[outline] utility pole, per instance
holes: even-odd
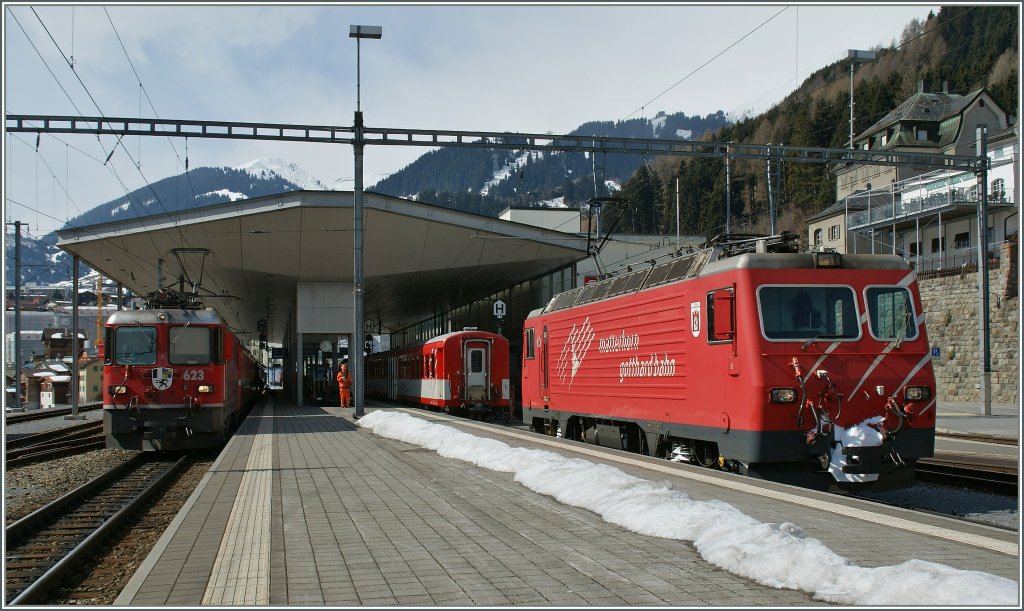
[[[848,56],[851,60],[850,65],[850,104],[849,112],[850,116],[849,127],[849,144],[848,148],[853,149],[854,127],[854,69],[857,61],[871,61],[877,59],[877,52],[862,50],[851,50],[848,50]]]
[[[979,202],[977,210],[978,242],[979,321],[979,345],[981,374],[979,390],[979,397],[982,403],[982,415],[991,415],[991,362],[990,345],[988,239],[987,230],[988,216],[987,193],[987,126],[979,125],[976,129],[977,155],[986,162],[977,173]]]
[[[353,311],[354,325],[349,348],[349,366],[353,380],[353,402],[355,410],[355,419],[364,416],[364,394],[365,382],[363,373],[364,327],[363,246],[363,153],[365,145],[364,125],[360,102],[360,39],[381,39],[383,29],[379,26],[351,25],[349,36],[357,40],[357,108],[355,112],[353,129],[354,137],[353,143],[355,180],[353,204],[354,277],[353,281],[354,305]]]
[[[676,210],[676,245],[678,249],[680,242],[680,203],[679,180],[678,175],[675,180]]]
[[[725,162],[726,174],[725,197],[726,207],[725,234],[728,236],[730,232],[731,214],[731,186],[730,163],[729,148],[727,144],[726,149]]]
[[[767,144],[766,171],[766,186],[767,200],[769,212],[770,230],[769,235],[776,235],[776,221],[772,190],[772,173],[771,144]]]
[[[70,366],[71,376],[69,387],[71,402],[71,414],[66,416],[64,420],[74,420],[85,419],[85,416],[78,413],[80,378],[80,372],[78,358],[80,349],[79,342],[79,267],[80,259],[79,255],[73,255],[72,313],[71,360]]]
[[[15,284],[14,301],[14,342],[15,382],[16,391],[14,407],[20,411],[22,407],[22,381],[21,324],[20,314],[21,310],[21,268],[20,245],[20,229],[23,223],[18,221],[6,225],[13,225],[15,229],[15,271],[14,280]]]

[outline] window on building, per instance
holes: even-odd
[[[884,146],[887,144],[888,140],[888,134],[882,134],[881,139],[881,145]]]
[[[954,240],[954,248],[966,248],[970,247],[970,236],[969,232],[957,233]]]
[[[924,141],[928,140],[928,132],[926,128],[916,128],[916,139],[919,141]]]
[[[815,229],[813,236],[813,244],[818,245],[822,244],[822,236],[823,232],[821,228],[817,228],[819,229]]]
[[[908,252],[911,257],[915,257],[919,254],[920,250],[921,242],[913,242],[908,245]]]
[[[989,200],[1000,201],[1000,202],[1005,201],[1005,183],[1002,178],[998,178],[993,180],[990,187]]]
[[[932,238],[931,243],[931,253],[937,253],[941,250],[945,250],[944,237],[940,243],[940,238]]]
[[[830,241],[840,240],[840,225],[833,225],[829,227],[828,237]]]

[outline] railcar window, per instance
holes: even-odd
[[[761,286],[758,291],[759,312],[764,336],[771,340],[796,340],[816,338],[843,339],[855,339],[860,336],[854,291],[848,286]]]
[[[905,287],[871,287],[866,290],[866,297],[872,336],[882,340],[913,339],[917,337],[917,326],[913,311],[911,295]]]
[[[470,366],[470,373],[478,373],[483,372],[483,351],[479,350],[474,350],[470,352],[471,361]]]
[[[197,326],[179,326],[169,328],[169,360],[171,364],[181,364],[190,365],[209,364],[211,360],[211,339],[210,328]]]
[[[114,345],[115,349],[115,360],[117,364],[126,365],[151,365],[156,363],[157,344],[156,339],[156,331],[155,327],[131,326],[125,326],[116,328]]]

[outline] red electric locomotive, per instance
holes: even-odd
[[[510,406],[509,348],[508,339],[493,333],[469,329],[445,334],[404,348],[367,355],[365,388],[368,395],[411,403],[449,413],[465,413],[475,418],[488,419],[506,415]]]
[[[104,350],[104,428],[108,448],[135,450],[177,450],[216,447],[226,441],[264,390],[262,369],[214,310],[199,308],[198,304],[187,298],[176,300],[164,293],[152,296],[147,309],[118,311],[107,319]]]
[[[934,456],[935,381],[915,272],[901,258],[890,255],[841,255],[835,252],[798,253],[793,234],[779,236],[722,243],[639,270],[561,293],[525,320],[522,386],[524,423],[547,434],[803,485],[831,488],[894,488],[912,484],[916,459]]]

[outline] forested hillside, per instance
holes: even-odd
[[[879,59],[856,67],[854,97],[856,104],[854,134],[869,128],[915,92],[921,80],[931,90],[940,90],[945,81],[950,92],[963,95],[984,87],[1010,117],[1019,117],[1018,78],[1019,45],[1018,6],[953,6],[943,8],[924,22],[916,20],[907,25],[900,39],[886,48],[876,47]],[[673,233],[676,225],[676,178],[680,186],[680,224],[683,233],[714,235],[725,232],[725,164],[721,159],[661,158],[641,168],[624,187],[622,195],[634,207],[625,230],[641,233]],[[840,148],[847,147],[849,135],[849,59],[818,70],[787,98],[762,115],[746,118],[709,136],[707,141]],[[781,169],[778,187],[771,193],[778,206],[777,229],[803,234],[803,220],[834,203],[834,180],[827,165],[790,162]],[[732,160],[730,170],[731,232],[764,234],[769,230],[767,174],[764,161]]]
[[[595,196],[595,189],[602,195],[609,195],[604,182],[622,185],[647,161],[638,155],[604,154],[594,157],[580,153],[541,154],[517,150],[449,147],[429,152],[401,170],[372,186],[369,190],[393,196],[414,198],[420,201],[491,216],[510,206],[531,206],[541,201],[562,198],[566,205],[574,206]],[[660,113],[653,119],[634,119],[623,121],[593,121],[585,123],[566,135],[606,136],[632,138],[652,138],[697,139],[728,124],[726,116],[721,111],[703,117]]]

